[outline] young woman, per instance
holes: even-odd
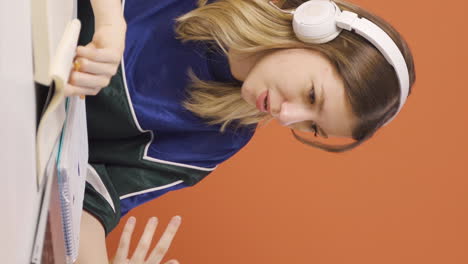
[[[309,132],[318,137],[344,137],[356,140],[349,145],[335,146],[304,139],[294,132],[294,136],[302,142],[324,150],[336,152],[348,150],[367,140],[381,127],[393,119],[401,108],[415,80],[414,66],[411,52],[402,37],[385,21],[354,5],[343,1],[313,0],[298,0],[276,1],[276,7],[263,0],[228,0],[208,1],[167,0],[159,1],[137,0],[90,0],[79,0],[79,17],[83,25],[75,66],[70,78],[69,95],[97,95],[87,97],[90,157],[85,199],[82,232],[90,231],[82,237],[100,245],[90,244],[80,249],[81,258],[87,259],[84,254],[105,256],[104,238],[130,209],[170,191],[194,185],[243,147],[251,138],[259,121],[273,118],[292,130]],[[355,32],[344,30],[323,38],[314,44],[301,35],[292,13],[283,10],[295,9],[307,2],[320,2],[334,12],[351,11],[372,22],[389,38],[384,46],[391,42],[394,49],[387,54],[389,47],[380,50],[379,45]],[[308,16],[318,12],[314,10],[303,13]],[[348,20],[357,18],[347,15]],[[88,259],[97,261],[93,255]]]

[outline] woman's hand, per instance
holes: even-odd
[[[76,50],[76,55],[74,63],[74,68],[70,75],[69,82],[65,91],[65,96],[74,95],[94,95],[98,94],[100,90],[108,85],[111,79],[116,73],[124,51],[125,43],[126,23],[121,19],[113,23],[97,25],[91,42],[85,46],[78,46]]]
[[[181,218],[178,216],[174,216],[171,220],[162,236],[146,261],[145,259],[157,225],[158,219],[154,216],[148,221],[143,234],[131,259],[128,258],[128,253],[132,234],[135,226],[136,220],[133,216],[129,218],[124,228],[115,257],[112,264],[160,264],[170,245],[181,223]],[[170,260],[164,264],[178,264],[178,260]]]

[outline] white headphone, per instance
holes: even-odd
[[[331,0],[309,0],[301,5],[293,11],[282,10],[270,1],[270,4],[282,12],[293,14],[293,28],[296,35],[300,40],[309,43],[322,44],[330,41],[334,39],[341,33],[342,29],[355,32],[371,42],[394,68],[398,78],[401,92],[399,108],[393,117],[384,124],[385,125],[392,121],[400,111],[408,96],[409,90],[409,75],[407,66],[404,58],[398,47],[387,33],[379,27],[370,21],[364,18],[359,18],[357,14],[349,11],[341,11],[339,7]]]

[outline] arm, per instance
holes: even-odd
[[[107,83],[117,68],[123,48],[126,25],[123,15],[122,9],[121,0],[91,0],[95,21],[95,32],[99,33],[85,49],[81,49],[78,53],[77,60],[81,62],[81,71],[86,74],[96,75],[102,79]],[[105,233],[104,228],[97,218],[83,210],[80,228],[80,244],[78,258],[75,264],[108,264],[107,250],[105,242]],[[82,91],[89,90],[80,87],[85,84],[89,87],[96,87],[98,92],[102,86],[103,81],[98,79],[86,82],[82,80],[84,76],[76,76],[76,70],[71,77],[71,83],[78,87],[74,87],[76,91],[70,93],[73,94],[90,94]],[[117,53],[117,58],[112,58],[108,53]],[[105,49],[99,52],[95,48],[100,48]],[[96,58],[100,63],[94,65]],[[104,50],[109,47],[111,50]]]
[[[78,258],[75,264],[105,264],[109,263],[107,255],[107,250],[105,242],[105,233],[104,228],[97,218],[87,212],[83,210],[80,228],[80,242]]]
[[[91,0],[91,3],[93,10],[95,18],[95,24],[96,28],[100,27],[100,26],[112,24],[111,25],[122,23],[125,24],[125,21],[123,15],[122,9],[121,0]]]
[[[65,90],[65,95],[96,95],[100,90],[108,85],[112,77],[116,73],[124,51],[126,30],[127,28],[125,20],[123,16],[122,7],[120,0],[91,0],[91,3],[94,15],[95,25],[94,33],[92,41],[85,46],[78,46],[76,50],[76,57],[74,63],[74,69],[70,75],[69,82]]]

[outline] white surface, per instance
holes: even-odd
[[[3,263],[13,263],[17,264],[28,263],[32,246],[32,241],[37,215],[38,203],[35,166],[35,144],[36,108],[33,74],[30,20],[30,0],[2,1],[0,3],[0,56],[0,81],[1,85],[0,108],[0,165],[2,169],[2,187],[0,193],[0,200],[3,206],[0,221],[0,258]]]
[[[12,1],[0,0],[0,58],[0,81],[1,85],[0,108],[0,165],[2,169],[0,199],[2,206],[0,221],[0,258],[3,263],[13,263],[18,264],[29,263],[37,221],[40,195],[37,191],[36,160],[35,154],[36,122],[36,98],[33,79],[33,61],[31,27],[31,3],[35,3],[35,0],[16,0]],[[76,4],[76,1],[51,0],[58,3],[51,5],[59,11],[63,8],[69,9],[70,3]],[[76,9],[73,5],[73,16],[76,16]],[[70,12],[66,12],[66,17],[70,16]]]

